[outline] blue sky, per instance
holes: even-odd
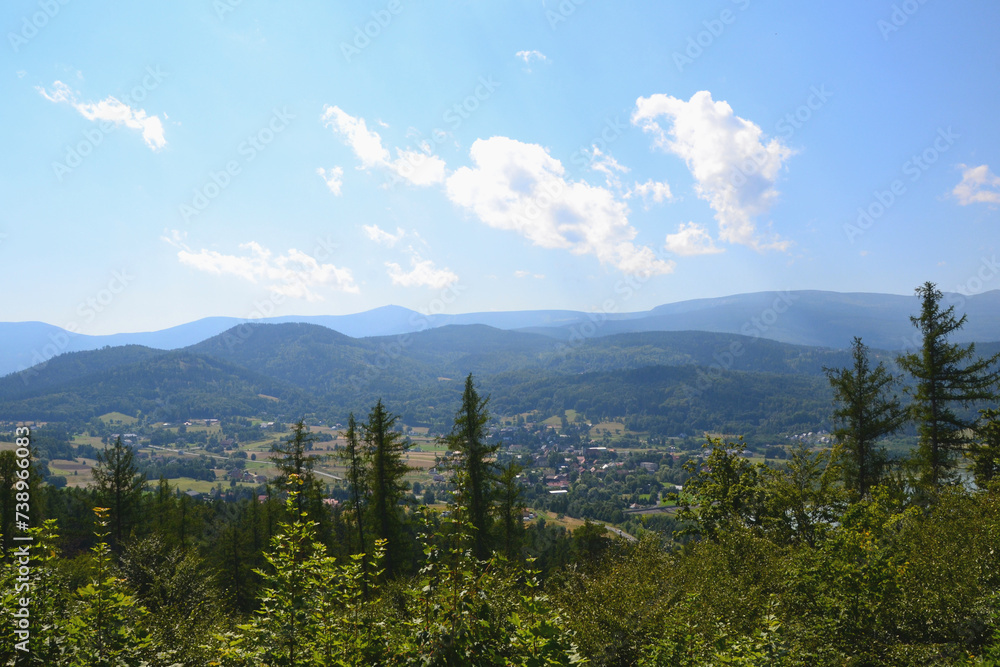
[[[346,314],[393,303],[429,313],[554,308],[636,311],[679,300],[764,290],[811,289],[908,294],[925,280],[968,293],[1000,288],[996,261],[1000,199],[1000,48],[996,41],[1000,4],[986,1],[775,3],[746,0],[687,3],[544,0],[343,3],[207,0],[148,3],[84,3],[77,0],[11,1],[0,10],[2,98],[0,105],[0,255],[5,283],[0,321],[42,321],[88,333],[154,330],[208,316]]]

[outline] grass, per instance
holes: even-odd
[[[100,420],[106,423],[113,421],[119,421],[124,424],[131,425],[135,423],[137,419],[120,412],[110,412],[99,417]]]

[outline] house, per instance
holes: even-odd
[[[659,467],[657,463],[653,462],[641,462],[639,465],[648,472],[652,473],[657,471]]]

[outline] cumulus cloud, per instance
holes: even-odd
[[[423,260],[419,255],[415,254],[410,258],[411,270],[407,272],[398,264],[393,262],[386,262],[385,265],[393,284],[405,287],[426,287],[441,289],[453,284],[460,278],[448,268],[438,269],[432,260]]]
[[[158,116],[149,116],[143,109],[134,109],[111,95],[100,102],[80,102],[72,89],[62,81],[55,81],[51,92],[42,87],[36,88],[43,97],[51,102],[69,104],[88,120],[110,122],[140,131],[145,143],[154,151],[166,146],[163,124]]]
[[[317,168],[316,172],[324,181],[331,192],[336,196],[341,196],[343,182],[342,178],[344,173],[342,167],[336,166],[330,169]]]
[[[1000,177],[992,173],[986,164],[976,167],[972,167],[962,164],[958,167],[963,170],[961,182],[953,189],[952,194],[958,201],[960,205],[965,206],[976,203],[1000,204]]]
[[[364,230],[369,239],[381,245],[385,245],[389,247],[393,246],[405,236],[405,231],[401,228],[397,227],[396,233],[394,234],[381,229],[377,224],[371,225],[362,225]]]
[[[425,143],[421,146],[422,150],[396,149],[397,158],[393,160],[390,153],[383,145],[381,137],[378,133],[368,128],[365,119],[348,114],[338,107],[327,105],[322,116],[323,125],[333,130],[353,151],[365,169],[380,168],[387,169],[399,178],[418,186],[428,186],[444,182],[446,175],[446,165],[442,159],[432,154],[429,145]]]
[[[665,245],[666,249],[673,253],[683,256],[691,256],[720,253],[724,251],[715,245],[713,240],[705,228],[693,222],[681,224],[677,233],[666,235]]]
[[[673,196],[668,182],[658,182],[651,179],[641,184],[636,182],[631,190],[626,194],[630,198],[638,196],[642,199],[647,208],[653,203],[659,203],[672,200]]]
[[[447,179],[446,190],[451,201],[475,214],[480,220],[492,227],[516,232],[540,247],[564,249],[579,255],[590,254],[628,274],[664,274],[673,271],[673,263],[659,259],[650,248],[633,244],[637,232],[628,222],[629,207],[609,189],[567,179],[563,165],[539,145],[524,143],[505,137],[476,140],[469,153],[475,166],[460,168]]]
[[[708,202],[716,213],[720,238],[728,242],[746,245],[759,250],[771,249],[786,250],[790,243],[777,237],[765,239],[758,233],[756,219],[771,208],[778,196],[775,184],[785,162],[794,152],[776,138],[768,140],[759,126],[748,120],[736,116],[731,106],[724,101],[714,102],[709,91],[700,91],[687,102],[661,93],[637,100],[632,122],[653,136],[657,146],[684,159],[696,182],[695,188],[699,197]],[[667,127],[660,125],[661,120],[666,121]]]
[[[255,284],[265,285],[273,292],[292,298],[301,298],[310,301],[322,301],[324,297],[315,290],[322,288],[349,293],[358,293],[351,270],[319,262],[309,255],[293,248],[283,255],[276,255],[256,242],[245,243],[238,247],[246,252],[241,255],[229,255],[206,249],[194,252],[183,243],[183,236],[176,233],[163,239],[180,248],[177,255],[180,262],[197,270],[216,275],[231,275]]]

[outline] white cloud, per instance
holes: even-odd
[[[430,260],[423,260],[415,253],[411,258],[411,268],[410,272],[405,272],[399,264],[392,262],[386,262],[385,265],[388,269],[388,274],[393,284],[405,287],[418,287],[423,286],[438,289],[444,288],[458,281],[458,276],[448,268],[440,269],[436,268],[434,262]]]
[[[547,62],[548,58],[542,53],[536,50],[523,50],[516,53],[515,56],[523,60],[526,64],[530,64],[533,59],[541,62]]]
[[[172,238],[163,238],[180,249],[177,257],[182,263],[198,270],[216,275],[232,275],[253,283],[265,285],[274,292],[288,297],[305,299],[309,301],[320,301],[324,299],[314,288],[324,288],[351,293],[359,293],[350,269],[319,263],[315,258],[295,249],[290,249],[286,254],[274,256],[272,252],[255,242],[240,244],[240,248],[248,252],[242,255],[228,255],[205,249],[193,253],[183,242],[183,235],[175,232]]]
[[[635,183],[633,188],[626,194],[629,198],[637,196],[641,197],[647,208],[649,207],[651,200],[654,204],[672,200],[673,196],[668,182],[657,182],[650,179],[643,183]]]
[[[976,167],[972,167],[962,164],[958,166],[963,170],[962,181],[952,190],[952,195],[956,197],[960,205],[965,206],[976,203],[1000,204],[1000,177],[992,173],[986,164]]]
[[[514,276],[519,279],[530,277],[537,279],[544,279],[546,275],[542,274],[534,274],[530,271],[524,270],[517,270],[514,272]]]
[[[328,170],[321,167],[317,168],[316,172],[324,181],[332,193],[336,196],[341,196],[342,192],[343,178],[343,167],[335,166]]]
[[[723,250],[715,246],[713,240],[705,228],[693,222],[681,224],[677,233],[666,235],[665,246],[667,250],[681,256],[690,256],[721,253]]]
[[[51,92],[41,87],[36,88],[45,99],[55,103],[68,103],[88,120],[111,122],[140,131],[145,142],[151,149],[158,150],[166,145],[162,122],[158,116],[148,116],[143,109],[134,109],[112,96],[98,102],[79,102],[76,95],[69,86],[60,81],[55,81]]]
[[[389,152],[382,146],[381,137],[377,132],[368,130],[365,119],[352,117],[336,106],[325,106],[322,118],[325,127],[330,127],[349,145],[364,167],[368,168],[388,164],[390,157]]]
[[[363,225],[363,228],[368,238],[377,243],[391,247],[395,245],[400,240],[405,236],[405,231],[401,228],[397,227],[396,234],[391,233],[383,230],[377,225]]]
[[[476,140],[469,152],[475,166],[458,169],[447,179],[446,188],[450,201],[471,211],[483,222],[495,228],[517,232],[539,247],[565,249],[577,255],[590,254],[628,274],[664,274],[673,271],[674,263],[660,260],[650,248],[633,244],[637,232],[628,222],[628,205],[621,201],[608,189],[566,179],[564,167],[541,146],[524,143],[505,137]]]
[[[768,140],[758,125],[735,115],[730,105],[724,101],[715,102],[706,90],[694,94],[689,102],[661,94],[637,100],[632,122],[654,136],[656,145],[684,159],[696,182],[695,188],[699,197],[707,201],[715,211],[721,240],[742,244],[761,250],[769,249],[786,250],[790,243],[777,237],[762,239],[758,233],[755,219],[769,210],[779,195],[774,185],[785,162],[794,152],[776,138]],[[662,116],[669,124],[668,129],[662,128],[658,121]]]
[[[423,143],[420,150],[396,149],[397,158],[393,160],[389,151],[383,146],[381,137],[377,132],[368,129],[366,121],[362,118],[351,116],[338,107],[329,105],[324,108],[322,119],[324,126],[332,129],[352,150],[361,162],[363,168],[369,169],[377,167],[387,169],[395,174],[400,178],[418,186],[428,186],[444,182],[446,175],[446,165],[441,158],[433,154],[429,144]]]
[[[630,169],[618,163],[616,159],[609,155],[604,154],[597,146],[593,146],[591,150],[589,165],[590,169],[604,174],[606,183],[610,187],[620,190],[622,186],[619,174],[628,173]]]

